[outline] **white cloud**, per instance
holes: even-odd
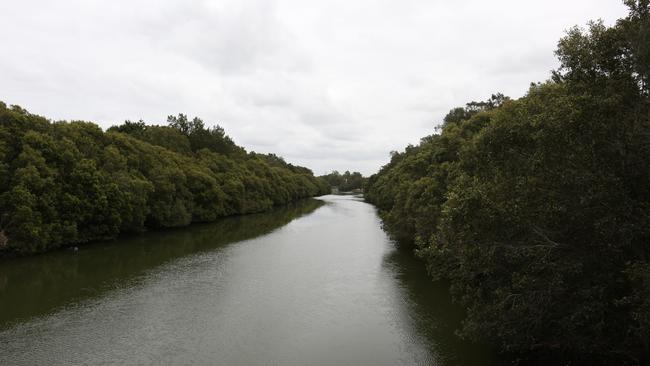
[[[448,110],[471,100],[484,99],[497,90],[514,97],[522,96],[530,82],[545,80],[556,65],[553,49],[566,28],[601,17],[609,24],[626,13],[624,6],[617,0],[537,1],[433,1],[359,0],[301,1],[297,0],[257,1],[216,0],[212,1],[153,0],[69,1],[26,0],[0,4],[0,42],[4,54],[0,59],[0,100],[55,119],[89,119],[105,127],[129,119],[142,118],[151,123],[162,123],[167,115],[181,112],[202,117],[209,124],[221,124],[236,141],[250,150],[278,153],[289,161],[307,166],[320,174],[332,170],[358,170],[370,175],[386,162],[389,153],[430,134]]]

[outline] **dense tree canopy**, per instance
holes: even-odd
[[[561,66],[546,83],[532,84],[526,96],[514,101],[498,95],[483,103],[472,103],[449,112],[439,133],[423,138],[418,146],[408,146],[404,152],[393,153],[390,162],[369,179],[365,197],[379,207],[386,230],[403,245],[413,245],[435,279],[449,279],[454,299],[468,309],[460,334],[469,339],[491,342],[503,351],[529,355],[550,355],[607,364],[647,364],[650,360],[650,151],[650,104],[648,79],[650,75],[650,22],[648,1],[627,1],[631,14],[609,29],[600,22],[589,23],[588,29],[572,28],[559,43],[557,53]]]
[[[8,107],[0,102],[0,250],[7,252],[30,253],[43,251],[61,246],[112,238],[123,232],[137,232],[152,228],[183,226],[192,222],[211,221],[221,216],[258,212],[306,197],[329,193],[329,188],[323,180],[314,177],[311,170],[289,164],[274,155],[248,153],[232,141],[220,127],[206,128],[200,119],[188,120],[185,115],[169,116],[169,126],[151,126],[144,123],[127,121],[104,132],[97,125],[86,122],[53,122],[32,114],[17,106]]]
[[[359,190],[364,188],[367,178],[364,178],[361,173],[357,172],[349,173],[351,172],[347,171],[341,175],[338,171],[332,171],[331,174],[324,175],[319,177],[323,179],[333,188],[335,188],[342,192],[349,192],[355,190]]]

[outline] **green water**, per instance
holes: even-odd
[[[461,342],[452,334],[462,313],[450,301],[445,287],[430,282],[420,264],[410,253],[396,249],[383,232],[374,208],[354,196],[326,196],[262,214],[225,219],[216,223],[197,225],[182,229],[158,232],[82,247],[78,252],[64,251],[0,262],[0,365],[174,364],[225,365],[481,365],[490,364],[490,354],[480,347]]]

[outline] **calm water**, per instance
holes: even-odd
[[[463,343],[452,335],[461,313],[450,303],[446,290],[428,279],[420,263],[408,253],[396,249],[383,232],[374,208],[353,196],[325,196],[268,213],[227,219],[212,224],[196,225],[183,229],[146,234],[113,242],[82,247],[79,252],[63,251],[30,258],[0,262],[0,365],[176,364],[221,365],[476,365],[489,364],[489,354],[479,347]]]

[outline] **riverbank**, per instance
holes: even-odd
[[[25,253],[4,251],[0,251],[0,266],[3,262],[13,260],[50,254],[58,252],[70,252],[74,253],[93,245],[109,245],[114,242],[136,239],[143,235],[150,235],[154,233],[160,233],[161,236],[167,233],[173,233],[180,230],[186,230],[192,227],[198,227],[204,225],[211,225],[218,224],[223,221],[237,220],[239,218],[265,214],[271,214],[288,210],[290,211],[298,207],[302,207],[305,203],[310,202],[316,203],[321,201],[317,200],[318,197],[305,198],[282,205],[272,207],[263,211],[245,213],[219,217],[212,221],[193,222],[183,226],[157,228],[135,233],[123,233],[114,238],[87,242],[82,244],[77,243],[65,244],[59,247],[49,249],[46,251],[34,253]]]

